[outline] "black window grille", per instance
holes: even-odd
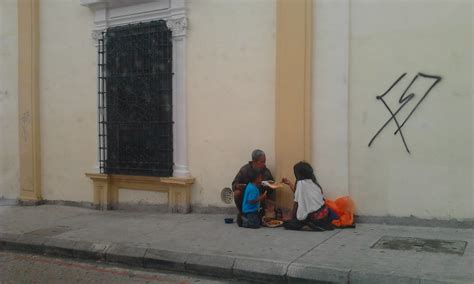
[[[171,176],[173,164],[172,115],[172,43],[171,32],[164,21],[151,22],[110,28],[103,32],[98,42],[98,63],[99,73],[98,77],[99,123],[99,153],[100,169],[101,173],[115,174],[159,176]]]

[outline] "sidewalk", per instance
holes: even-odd
[[[145,212],[101,211],[65,206],[43,205],[30,207],[12,206],[0,206],[0,249],[18,250],[58,256],[97,259],[129,265],[213,275],[220,277],[230,277],[277,282],[301,283],[305,280],[312,282],[361,283],[474,283],[474,229],[431,228],[425,227],[393,226],[370,224],[357,224],[357,228],[324,232],[304,232],[265,228],[255,230],[238,228],[236,224],[224,224],[225,215],[195,214],[164,214]],[[441,245],[434,243],[426,247],[419,244],[414,245],[417,250],[403,250],[370,248],[383,237],[386,241],[398,237],[403,237],[452,241],[463,241],[456,244]],[[391,248],[402,248],[408,244],[392,242]],[[431,248],[438,252],[425,252]],[[451,248],[454,253],[448,253]]]

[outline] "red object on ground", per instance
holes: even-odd
[[[328,199],[325,200],[326,205],[332,210],[339,216],[339,220],[333,220],[332,223],[335,226],[340,228],[354,225],[354,216],[355,206],[353,200],[348,196],[343,196],[333,201]]]

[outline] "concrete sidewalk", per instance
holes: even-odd
[[[256,230],[238,228],[235,224],[224,224],[225,215],[197,214],[163,214],[146,212],[112,211],[105,212],[66,206],[44,205],[31,207],[11,206],[0,206],[0,248],[40,253],[57,256],[97,259],[129,265],[213,275],[220,277],[229,277],[276,282],[293,282],[314,281],[344,283],[474,283],[474,229],[433,228],[425,227],[393,226],[370,224],[357,224],[357,228],[322,232],[287,231],[282,228],[264,228]],[[408,245],[414,238],[447,241],[443,244],[433,243],[424,246],[415,242],[413,246]],[[374,245],[382,238],[387,242],[389,249]],[[401,237],[397,242],[389,241]],[[460,241],[455,244],[448,241]]]

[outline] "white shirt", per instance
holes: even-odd
[[[316,211],[321,208],[324,204],[324,199],[321,188],[310,179],[302,180],[297,182],[296,187],[295,193],[295,197],[294,201],[298,203],[297,214],[297,220],[305,220],[309,214]]]

